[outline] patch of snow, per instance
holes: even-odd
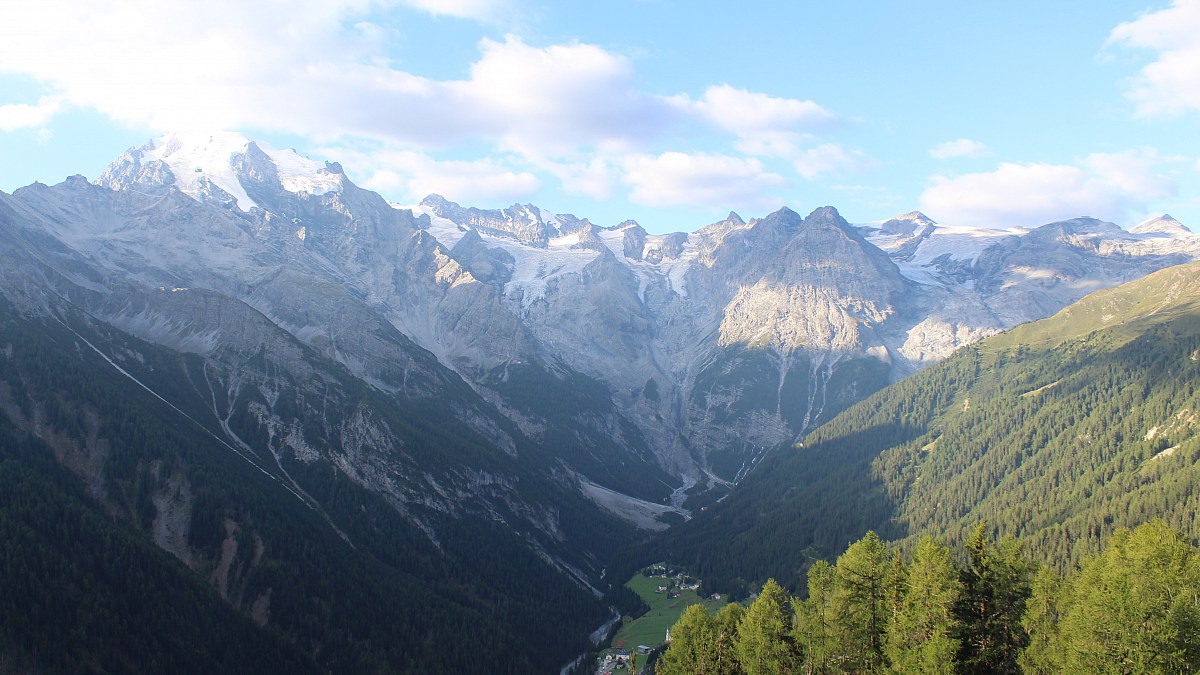
[[[304,157],[293,149],[278,150],[258,141],[257,146],[270,157],[276,168],[281,185],[286,191],[294,193],[306,192],[311,195],[320,195],[340,190],[342,186],[340,175],[329,170],[323,162]]]
[[[505,287],[505,295],[509,297],[519,296],[523,307],[527,307],[545,295],[550,281],[556,277],[581,272],[584,267],[600,255],[596,250],[571,248],[580,242],[579,233],[551,238],[545,249],[529,246],[509,237],[498,237],[481,230],[475,230],[489,248],[501,248],[511,254],[515,261],[512,277]],[[430,218],[426,230],[449,250],[463,237],[468,228],[457,224],[448,219],[435,215],[431,209],[422,205],[404,206],[393,204],[394,208],[411,209],[415,215],[425,214]]]
[[[561,232],[561,224],[556,215],[544,209],[538,208],[539,215],[543,223],[549,226],[556,231]]]
[[[240,210],[247,212],[258,205],[244,190],[233,164],[233,158],[246,152],[251,142],[246,136],[235,132],[217,132],[208,134],[192,134],[170,133],[154,141],[148,155],[167,164],[175,178],[177,188],[196,198],[204,193],[207,182],[234,197]],[[302,156],[293,149],[280,150],[263,143],[255,144],[273,162],[282,188],[288,192],[320,195],[341,189],[342,180],[340,175],[328,169],[325,163]]]
[[[685,275],[693,262],[689,259],[681,261],[679,264],[672,265],[668,270],[667,275],[671,290],[681,297],[687,298],[688,293]]]
[[[239,209],[247,212],[258,205],[246,193],[234,170],[231,160],[234,155],[245,152],[250,142],[245,136],[234,132],[217,132],[219,133],[193,135],[174,133],[168,134],[156,140],[148,155],[167,164],[176,179],[176,186],[186,194],[197,197],[203,193],[205,180],[235,198]]]
[[[571,245],[578,242],[578,236],[568,236],[550,240],[547,249],[537,249],[499,238],[489,238],[489,244],[503,248],[514,256],[515,262],[512,278],[505,286],[505,295],[510,297],[520,295],[522,306],[528,307],[534,302],[544,297],[550,282],[557,277],[581,272],[585,266],[599,257],[600,253],[586,249],[570,249]]]
[[[968,265],[974,264],[985,249],[1009,236],[1027,234],[1028,230],[1021,228],[999,230],[971,227],[938,225],[929,229],[912,254],[905,258],[897,258],[896,253],[913,237],[902,235],[875,235],[867,237],[868,241],[892,255],[902,274],[917,283],[942,285],[947,282],[935,262],[940,258]]]

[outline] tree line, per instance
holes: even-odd
[[[849,546],[833,564],[820,560],[807,571],[807,598],[794,597],[772,578],[748,607],[731,603],[713,617],[699,605],[690,606],[671,629],[669,646],[656,664],[657,675],[750,675],[791,673],[1180,673],[1200,671],[1200,550],[1160,519],[1116,531],[1102,550],[1068,573],[1030,563],[1010,536],[995,543],[982,523],[969,535],[960,554],[926,536],[907,552],[885,542],[872,532]]]

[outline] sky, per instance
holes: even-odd
[[[991,228],[1028,227],[1088,214],[1127,227],[1166,212],[1200,233],[1200,0],[1046,0],[980,4],[941,0],[735,3],[704,0],[104,0],[0,0],[0,192],[81,173],[93,180],[122,152],[167,132],[231,130],[318,159],[340,162],[350,179],[398,204],[414,204],[431,192],[480,209],[528,203],[609,226],[634,218],[651,232],[692,231],[736,211],[748,220],[786,206],[801,213],[832,204],[851,222],[871,222],[918,209],[940,223]]]

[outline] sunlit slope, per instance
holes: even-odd
[[[1196,519],[1200,498],[1200,265],[1169,268],[1124,286],[1095,293],[1050,318],[1025,325],[956,353],[943,363],[877,393],[811,433],[802,444],[774,456],[749,475],[727,501],[669,535],[658,554],[694,564],[699,574],[734,585],[774,576],[797,586],[812,559],[831,556],[871,528],[890,540],[930,534],[956,541],[979,520],[1025,541],[1030,555],[1064,568],[1097,548],[1107,532],[1160,516],[1193,538],[1200,534]]]

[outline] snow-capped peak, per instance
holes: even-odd
[[[240,209],[246,211],[257,205],[246,193],[235,171],[235,158],[245,154],[251,142],[244,136],[235,132],[219,132],[211,134],[190,134],[170,133],[153,141],[143,148],[146,159],[153,158],[166,164],[175,178],[175,185],[183,192],[197,198],[204,194],[207,183],[217,187],[235,198]]]
[[[318,195],[341,189],[343,177],[339,167],[304,157],[292,149],[278,150],[266,144],[253,141],[238,132],[223,131],[210,133],[170,133],[126,153],[108,168],[98,182],[115,189],[126,183],[175,186],[182,192],[202,201],[209,201],[223,194],[235,200],[238,208],[246,212],[259,205],[246,191],[248,181],[260,181],[274,177],[283,191]]]
[[[1190,235],[1193,233],[1173,217],[1167,214],[1148,218],[1140,222],[1136,225],[1130,228],[1130,232],[1136,234],[1163,234],[1176,236],[1183,235]]]

